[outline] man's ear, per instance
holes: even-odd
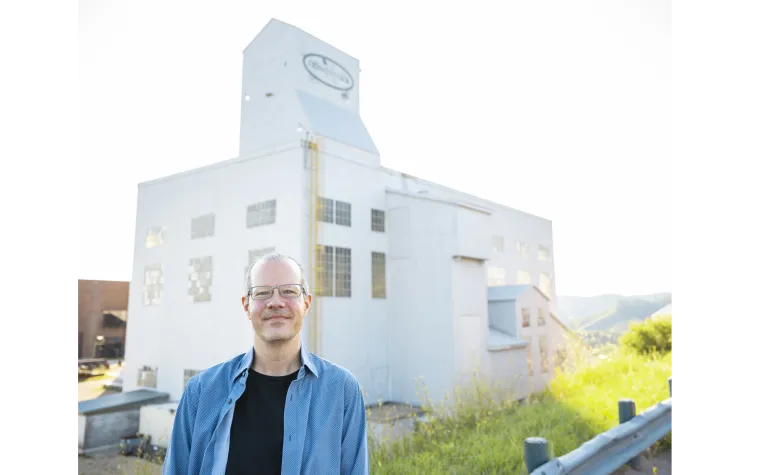
[[[245,312],[249,314],[249,300],[246,295],[241,298],[241,303],[245,311]]]

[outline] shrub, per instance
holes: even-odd
[[[672,324],[671,315],[666,315],[647,319],[641,323],[631,324],[628,332],[623,335],[620,341],[621,346],[641,354],[664,354],[672,351]]]

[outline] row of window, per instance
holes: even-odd
[[[521,308],[522,322],[522,327],[527,328],[531,326],[531,310],[527,308]],[[537,324],[538,328],[546,325],[546,318],[547,310],[544,308],[538,308]]]
[[[502,286],[507,285],[506,276],[506,270],[503,268],[488,266],[488,286]],[[551,299],[552,297],[552,281],[549,273],[539,273],[539,287],[545,295]],[[531,277],[529,272],[522,270],[518,270],[514,284],[523,285],[531,284]]]
[[[276,200],[269,200],[253,204],[246,207],[246,228],[251,228],[276,223]],[[191,239],[199,239],[213,236],[215,232],[215,215],[211,213],[192,218],[190,224],[190,235]],[[148,229],[145,241],[146,248],[153,248],[163,244],[167,233],[167,226],[157,226]]]
[[[344,202],[318,197],[318,221],[326,222],[351,227],[351,204]],[[269,200],[250,205],[246,209],[246,228],[250,228],[272,224],[276,223],[276,200]],[[215,216],[211,213],[191,218],[190,233],[191,239],[199,239],[214,236],[215,230]],[[166,226],[158,226],[148,229],[145,241],[146,248],[158,247],[164,243],[167,230]],[[377,232],[385,232],[385,214],[384,210],[371,209],[371,230]]]
[[[504,236],[493,235],[492,238],[492,243],[493,251],[497,253],[502,253],[505,251]],[[530,254],[530,248],[529,243],[517,240],[516,243],[516,250],[518,255],[522,257],[528,257]],[[538,259],[542,261],[547,261],[551,260],[550,248],[539,244],[538,249]]]
[[[317,245],[316,250],[316,262],[315,283],[313,291],[318,296],[352,297],[351,283],[351,268],[352,256],[351,249],[324,245]],[[371,256],[371,267],[372,279],[371,283],[372,293],[372,298],[386,298],[386,253],[372,251]]]
[[[316,246],[316,283],[312,292],[319,296],[352,297],[351,281],[351,272],[352,252],[350,248],[327,246]],[[208,302],[212,300],[213,275],[212,256],[190,258],[188,270],[188,298],[191,303]],[[145,306],[161,305],[163,298],[164,277],[162,264],[155,263],[145,266],[143,297]],[[386,298],[386,254],[381,252],[371,252],[372,283],[372,298]],[[274,247],[249,250],[248,264],[244,269],[244,276],[252,264],[265,255],[275,251]]]
[[[548,338],[545,334],[538,338],[540,357],[540,372],[543,374],[549,373],[550,368],[547,348],[548,342]],[[523,338],[528,342],[527,356],[528,372],[530,377],[534,375],[533,356],[533,340],[531,336]],[[559,348],[555,350],[555,355],[554,366],[563,369],[566,361],[567,355],[565,348]]]
[[[158,368],[154,367],[145,366],[138,369],[137,384],[139,387],[157,389],[157,376]],[[183,372],[183,388],[186,388],[189,381],[193,376],[200,372],[200,370],[185,369]]]
[[[317,204],[317,221],[351,227],[351,218],[352,214],[351,209],[351,204],[346,202],[331,199],[323,197],[318,197]],[[377,232],[385,232],[385,211],[371,208],[371,230]]]

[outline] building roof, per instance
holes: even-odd
[[[375,145],[361,118],[356,112],[342,108],[306,92],[299,90],[295,91],[313,133],[317,134],[374,154],[379,154],[378,150]]]
[[[526,292],[530,290],[534,290],[544,297],[548,301],[550,300],[538,287],[532,284],[524,284],[520,285],[492,286],[488,287],[488,302],[515,301]],[[572,330],[566,325],[551,311],[549,313],[553,320],[554,320],[564,328],[569,331]]]
[[[528,344],[526,340],[519,339],[497,330],[489,328],[487,343],[487,349],[490,351],[495,351],[518,348],[525,348]]]
[[[485,214],[491,215],[493,211],[489,209],[469,203],[445,197],[440,197],[426,193],[421,193],[403,190],[385,186],[384,190],[387,193],[395,194],[411,198],[451,205],[468,209]]]
[[[116,412],[139,408],[144,405],[149,404],[165,402],[169,401],[169,394],[152,390],[144,389],[132,391],[110,395],[84,401],[78,403],[78,413],[81,415],[92,415],[106,413]]]
[[[488,301],[514,301],[534,286],[530,284],[526,284],[522,285],[493,286],[488,287]]]

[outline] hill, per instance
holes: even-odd
[[[626,296],[612,294],[589,297],[558,296],[558,316],[574,330],[589,331],[605,331],[609,330],[621,332],[628,330],[630,322],[642,320],[671,303],[671,293],[658,293],[648,295]]]

